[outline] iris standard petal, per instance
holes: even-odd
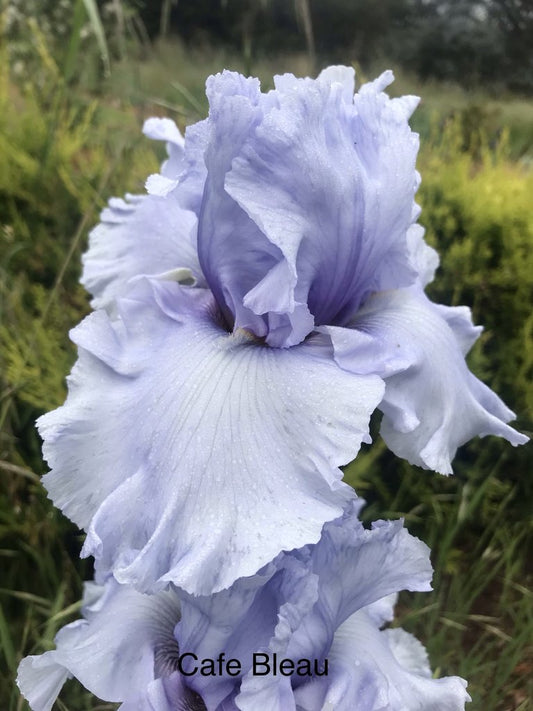
[[[268,646],[271,656],[275,652],[280,658],[316,660],[320,671],[324,666],[324,660],[328,659],[328,666],[333,663],[330,652],[339,628],[355,612],[372,604],[379,605],[382,598],[402,590],[426,591],[431,589],[430,583],[432,572],[427,546],[406,532],[401,521],[388,522],[382,521],[376,522],[371,530],[365,530],[353,511],[341,519],[325,525],[319,544],[309,548],[308,573],[317,586],[316,600],[303,608],[300,602],[289,598],[279,611],[276,627]],[[253,711],[261,703],[274,710],[284,711],[287,681],[283,676],[275,675],[257,676],[250,672],[244,678],[236,704],[243,711]],[[375,620],[386,611],[390,612],[390,599],[373,613],[371,618],[376,629],[381,625]],[[306,680],[294,675],[291,682],[294,690]]]
[[[339,467],[354,458],[362,440],[368,441],[368,418],[383,396],[383,383],[377,376],[358,377],[339,369],[331,357],[330,348],[318,335],[296,348],[279,350],[266,347],[244,332],[229,334],[217,323],[215,306],[208,290],[186,288],[172,282],[141,279],[126,298],[118,301],[119,320],[112,320],[103,312],[94,313],[72,332],[81,355],[69,381],[67,404],[39,420],[43,451],[52,470],[43,481],[56,505],[88,532],[83,553],[96,555],[99,573],[112,572],[120,582],[128,582],[144,590],[154,590],[171,581],[190,592],[207,594],[229,586],[238,577],[253,574],[284,549],[296,548],[319,539],[323,522],[337,518],[354,493],[341,479]]]
[[[290,637],[292,629],[298,628],[317,600],[318,579],[309,570],[308,565],[297,556],[281,554],[274,562],[266,566],[255,576],[237,581],[228,589],[207,597],[181,595],[183,616],[175,631],[181,649],[194,652],[198,658],[217,659],[222,652],[226,659],[238,659],[241,666],[240,673],[236,676],[225,674],[215,677],[204,677],[198,674],[190,679],[191,687],[196,689],[206,701],[208,708],[219,709],[221,704],[227,703],[239,693],[240,682],[252,666],[254,653],[269,651],[269,645],[275,635],[282,635],[280,626],[284,627],[286,634]],[[265,698],[264,681],[259,683],[258,697]],[[183,665],[184,671],[190,671],[192,664],[188,658]],[[258,708],[260,699],[255,699]]]
[[[199,214],[198,249],[200,262],[210,288],[230,327],[247,328],[260,337],[267,333],[267,328],[262,318],[244,303],[244,295],[254,287],[281,259],[280,250],[263,235],[258,227],[225,190],[226,175],[230,171],[232,163],[250,134],[254,132],[262,117],[261,94],[258,80],[247,79],[233,72],[224,72],[208,79],[207,92],[210,104],[210,111],[207,125],[209,140],[204,156],[206,175],[201,210]],[[181,185],[175,193],[181,192]]]
[[[168,118],[158,118],[152,117],[145,121],[143,127],[143,133],[148,137],[154,140],[161,140],[166,142],[167,153],[169,157],[161,166],[161,174],[168,179],[175,180],[180,175],[184,168],[184,139],[175,122]]]
[[[336,359],[340,366],[358,374],[371,373],[379,374],[386,382],[385,395],[380,407],[384,414],[381,432],[390,450],[414,464],[446,474],[452,473],[451,462],[458,447],[476,435],[485,436],[490,434],[502,436],[515,446],[526,442],[528,438],[506,425],[515,416],[497,396],[468,370],[464,356],[481,331],[472,325],[469,310],[465,307],[454,308],[432,304],[419,287],[379,293],[371,297],[353,320],[351,329],[325,327],[334,345]]]
[[[417,277],[407,257],[406,232],[418,213],[413,198],[420,179],[414,168],[419,138],[410,131],[407,120],[417,101],[411,97],[390,100],[382,91],[392,79],[390,72],[365,87],[353,98],[353,69],[335,66],[323,72],[317,80],[297,79],[291,75],[275,78],[276,90],[262,95],[258,81],[229,71],[208,79],[207,88],[210,107],[209,118],[186,131],[184,170],[175,183],[164,178],[152,179],[148,189],[160,195],[173,194],[182,206],[195,210],[199,218],[198,247],[201,267],[228,324],[253,331],[273,346],[291,346],[303,340],[316,323],[344,323],[371,291],[410,284]]]
[[[296,637],[291,644],[298,644],[298,656],[305,656],[306,648],[316,647],[317,639],[324,638],[330,646],[332,633],[355,611],[385,598],[401,590],[420,591],[431,591],[432,568],[429,557],[429,548],[420,540],[410,535],[403,526],[403,521],[379,521],[374,523],[371,530],[366,530],[355,515],[349,515],[344,521],[326,525],[320,542],[312,552],[312,569],[320,581],[318,601],[312,613],[316,617],[314,637],[303,635],[300,641]],[[317,632],[322,627],[322,633]]]
[[[246,212],[257,226],[280,251],[287,266],[277,290],[272,292],[272,275],[268,271],[243,302],[259,314],[274,310],[292,313],[296,304],[306,304],[316,323],[343,325],[371,292],[411,284],[417,276],[409,262],[406,234],[413,220],[414,194],[419,180],[414,168],[419,138],[410,131],[407,121],[412,102],[389,99],[382,91],[393,75],[384,75],[384,79],[362,87],[354,99],[346,84],[353,80],[353,70],[336,68],[314,80],[276,77],[276,106],[268,112],[234,158],[225,182],[225,190]],[[272,304],[272,293],[285,295],[283,304]],[[291,341],[281,342],[266,336],[270,345],[291,345]],[[277,260],[270,269],[279,271]]]
[[[197,219],[193,212],[180,208],[175,199],[170,197],[128,195],[125,200],[113,198],[101,215],[101,223],[90,233],[88,250],[83,257],[84,268],[81,281],[93,296],[92,305],[96,308],[109,308],[117,297],[124,293],[129,279],[142,274],[157,274],[177,268],[188,268],[201,286],[204,282],[196,251]]]
[[[365,607],[377,630],[391,616],[393,600],[389,596],[402,589],[428,591],[432,573],[427,546],[407,533],[400,522],[377,522],[371,530],[365,529],[357,518],[360,502],[353,502],[343,517],[325,525],[319,542],[279,556],[255,576],[238,580],[228,589],[208,597],[182,596],[182,619],[175,629],[181,650],[195,653],[198,658],[217,659],[220,652],[241,662],[240,675],[236,677],[227,674],[216,678],[198,675],[191,677],[190,684],[205,700],[208,708],[217,709],[235,695],[235,706],[244,711],[252,711],[261,707],[283,711],[294,708],[293,690],[308,680],[300,675],[287,676],[272,668],[274,653],[278,659],[309,660],[313,672],[323,669],[338,628],[359,609]],[[261,665],[263,658],[258,656],[258,666],[254,667],[255,653],[265,654],[271,667],[270,671]]]

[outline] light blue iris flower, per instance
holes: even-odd
[[[275,90],[262,94],[258,82],[227,71],[208,80],[209,117],[188,129],[184,141],[171,120],[148,120],[145,132],[168,143],[169,157],[160,174],[148,179],[149,195],[112,201],[91,237],[83,278],[98,308],[71,333],[80,350],[65,405],[39,419],[45,456],[52,470],[43,480],[55,504],[88,533],[83,553],[95,556],[99,581],[108,574],[147,593],[161,590],[171,582],[193,594],[209,595],[260,569],[281,552],[318,542],[324,523],[338,518],[354,496],[338,468],[355,458],[362,442],[369,442],[368,421],[376,407],[383,411],[382,435],[393,452],[420,466],[448,474],[457,447],[475,435],[499,434],[516,446],[527,439],[506,425],[514,414],[467,369],[464,356],[479,334],[467,309],[431,304],[423,290],[439,262],[434,251],[425,244],[414,197],[420,179],[414,167],[419,139],[407,126],[416,98],[390,99],[383,91],[393,78],[389,71],[354,95],[353,70],[332,66],[315,80],[277,77]]]
[[[120,711],[201,711],[256,711],[263,708],[278,711],[460,711],[469,698],[463,680],[456,677],[432,679],[426,653],[419,642],[401,629],[379,629],[392,618],[395,593],[402,589],[423,591],[430,589],[431,569],[427,546],[409,534],[400,522],[378,521],[369,531],[356,519],[360,501],[341,518],[326,525],[319,543],[279,556],[252,577],[239,580],[229,589],[206,597],[193,597],[174,588],[148,596],[110,579],[102,586],[89,586],[90,604],[85,604],[84,619],[62,628],[56,640],[57,649],[22,661],[18,682],[34,711],[48,711],[67,676],[73,675],[102,700],[123,702]],[[280,674],[281,661],[285,659],[284,672],[293,665],[300,673]],[[199,670],[215,671],[205,676]]]

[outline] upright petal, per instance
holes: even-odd
[[[254,577],[238,580],[228,589],[208,597],[182,596],[182,618],[175,631],[181,649],[193,652],[200,658],[216,659],[221,652],[241,662],[241,678],[226,676],[214,678],[195,675],[190,685],[197,690],[210,708],[216,709],[239,689],[234,702],[241,711],[254,711],[259,707],[279,711],[295,710],[294,691],[304,680],[298,675],[291,677],[271,671],[265,674],[254,673],[254,653],[267,654],[272,663],[274,653],[280,659],[307,659],[323,668],[340,625],[357,611],[368,606],[370,618],[377,629],[392,613],[392,599],[383,597],[403,589],[428,590],[432,571],[427,547],[404,530],[401,522],[377,522],[371,530],[366,530],[357,519],[358,501],[342,517],[325,525],[319,543],[280,555]]]
[[[162,140],[166,142],[167,151],[169,158],[161,165],[161,174],[170,179],[175,179],[179,177],[184,167],[184,139],[174,121],[168,118],[150,118],[145,121],[143,128],[143,133],[148,137],[155,140]]]
[[[212,297],[206,290],[186,288],[172,282],[142,279],[118,305],[121,319],[111,321],[103,311],[92,314],[72,333],[81,355],[70,379],[67,404],[41,418],[38,425],[44,440],[44,454],[53,470],[43,480],[55,504],[89,533],[82,553],[96,555],[99,573],[113,572],[116,578],[145,590],[155,590],[171,581],[195,595],[228,587],[238,577],[252,574],[282,551],[318,541],[323,523],[339,516],[354,492],[342,482],[339,467],[354,458],[363,439],[368,440],[368,420],[384,393],[381,378],[352,376],[335,365],[328,345],[318,335],[295,349],[271,350],[242,331],[229,335],[218,323]]]
[[[243,303],[244,296],[282,258],[278,248],[270,243],[257,226],[230,196],[225,189],[226,176],[248,136],[254,132],[262,117],[261,94],[258,80],[246,79],[235,72],[224,72],[208,79],[207,92],[210,103],[210,111],[208,120],[209,140],[204,156],[206,171],[206,177],[201,210],[199,216],[198,247],[200,262],[208,283],[229,325],[250,330],[260,337],[265,335],[267,331],[263,319]]]
[[[130,279],[143,274],[158,274],[180,267],[190,269],[199,284],[204,283],[196,252],[197,219],[194,213],[180,208],[174,197],[144,196],[127,195],[125,201],[114,197],[101,215],[101,223],[90,232],[89,249],[83,257],[84,268],[81,281],[93,296],[92,304],[94,308],[109,307],[117,297],[124,293]]]
[[[279,250],[288,266],[285,281],[290,287],[282,306],[290,314],[297,303],[307,304],[317,324],[345,324],[370,292],[411,284],[416,275],[409,261],[406,234],[413,220],[414,195],[418,182],[415,166],[419,138],[409,130],[406,105],[390,99],[381,91],[383,82],[364,85],[354,99],[346,85],[350,71],[324,73],[316,80],[281,77],[276,79],[278,106],[269,111],[234,159],[225,183],[226,190]],[[272,310],[271,276],[267,272],[246,301],[257,314]],[[278,339],[266,338],[273,345],[284,345]]]

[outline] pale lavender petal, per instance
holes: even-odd
[[[149,683],[145,691],[136,698],[125,702],[119,707],[119,711],[208,711],[204,701],[191,689],[185,685],[183,678],[177,671],[166,677],[160,677]]]
[[[185,595],[182,600],[182,618],[175,631],[182,649],[192,650],[200,658],[216,658],[220,652],[241,661],[242,682],[235,702],[240,711],[253,711],[258,707],[279,711],[295,708],[291,689],[304,682],[300,676],[288,677],[272,672],[263,676],[253,673],[252,658],[258,652],[294,660],[305,659],[322,669],[339,626],[359,609],[366,608],[375,626],[379,626],[392,615],[393,596],[399,589],[428,590],[432,573],[427,546],[407,533],[400,522],[377,522],[371,530],[366,530],[357,519],[359,503],[355,501],[343,517],[325,525],[319,542],[279,556],[256,576],[236,581],[230,589],[205,598]],[[222,701],[229,698],[240,680],[227,676],[214,679],[197,676],[190,682],[210,708],[217,708]]]
[[[458,677],[432,679],[428,668],[421,658],[420,648],[415,651],[411,639],[407,650],[406,632],[400,637],[397,632],[381,631],[364,609],[348,619],[337,631],[329,655],[331,672],[327,678],[316,679],[296,690],[295,695],[299,711],[352,711],[356,708],[360,711],[461,711],[470,698],[466,691],[466,682]]]
[[[143,133],[148,137],[154,140],[161,140],[166,142],[167,151],[169,158],[161,165],[161,172],[163,176],[172,179],[176,179],[181,173],[184,167],[184,139],[174,121],[168,118],[157,118],[153,117],[146,120],[143,127]]]
[[[182,649],[193,650],[199,658],[216,659],[222,651],[227,659],[238,659],[241,664],[241,673],[237,678],[226,674],[217,678],[191,677],[191,686],[197,690],[210,708],[218,708],[223,701],[232,698],[239,686],[241,679],[250,675],[254,652],[268,652],[271,646],[277,651],[286,650],[292,632],[298,628],[317,600],[318,578],[310,572],[307,564],[296,556],[282,554],[254,577],[237,580],[229,589],[207,597],[182,596],[182,619],[176,629],[176,635]],[[277,684],[271,685],[267,677],[268,692],[263,690],[264,679],[257,684],[253,690],[245,691],[254,697],[251,703],[259,704],[259,699],[264,700],[271,693],[278,694]],[[243,705],[241,688],[238,697],[238,708],[248,708],[247,703]],[[184,669],[189,670],[190,664],[184,664]]]
[[[156,678],[170,675],[174,670],[173,665],[178,649],[173,634],[174,628],[180,617],[179,600],[174,592],[166,591],[150,596],[139,593],[127,586],[121,586],[111,579],[103,586],[91,586],[90,593],[93,601],[83,609],[84,618],[62,628],[56,636],[56,649],[37,657],[29,657],[22,661],[19,672],[19,685],[34,711],[48,711],[66,676],[74,676],[90,691],[104,701],[127,701],[138,704],[145,696],[150,685]],[[48,682],[44,676],[44,671],[48,676]],[[95,588],[98,596],[95,600]]]
[[[380,408],[383,412],[382,435],[393,452],[414,464],[446,474],[452,473],[451,462],[458,447],[476,435],[483,436],[491,434],[504,437],[515,446],[526,442],[528,438],[506,425],[515,416],[497,396],[468,370],[464,356],[481,330],[472,325],[469,310],[464,307],[451,308],[432,304],[420,289],[414,287],[376,294],[371,297],[352,322],[352,329],[325,328],[333,341],[336,359],[340,366],[358,374],[377,373],[386,380],[386,392]]]
[[[431,591],[432,569],[429,556],[429,548],[420,540],[410,535],[404,527],[402,520],[374,522],[370,530],[365,529],[356,516],[352,515],[326,525],[320,543],[315,547],[312,557],[312,570],[320,580],[319,599],[314,609],[318,627],[323,626],[322,634],[315,633],[299,640],[293,640],[299,647],[296,656],[305,656],[304,652],[317,647],[317,638],[330,636],[329,645],[335,629],[356,611],[401,590],[420,591]]]
[[[204,157],[207,173],[201,210],[199,215],[198,248],[200,262],[208,283],[229,325],[252,330],[259,337],[266,335],[267,327],[262,318],[243,303],[244,296],[281,260],[281,253],[260,231],[258,227],[229,195],[225,188],[226,176],[246,139],[254,132],[262,117],[260,88],[258,80],[246,79],[235,72],[224,72],[208,79],[207,92],[210,103],[209,124],[209,142]]]
[[[109,207],[102,212],[100,224],[92,230],[89,240],[89,249],[83,257],[84,268],[81,281],[93,296],[92,304],[94,308],[109,307],[118,296],[125,292],[130,279],[143,274],[156,274],[180,267],[190,269],[199,285],[204,283],[196,252],[196,240],[197,220],[194,214],[179,207],[175,199],[171,197],[165,198],[154,196],[138,196],[128,195],[125,200],[114,198],[109,202]]]
[[[431,678],[432,674],[428,654],[421,642],[411,634],[400,628],[390,628],[383,631],[389,646],[394,656],[402,667],[423,677]]]
[[[57,655],[53,650],[40,655],[28,656],[21,661],[18,669],[17,684],[22,694],[30,705],[32,711],[50,711],[63,685],[70,675],[67,669],[57,659]]]
[[[276,78],[278,108],[269,111],[236,156],[225,182],[226,190],[279,250],[287,264],[284,303],[275,306],[291,314],[296,304],[307,304],[317,324],[332,323],[343,325],[371,292],[406,285],[413,282],[416,276],[409,259],[406,236],[413,219],[414,193],[419,181],[414,168],[419,138],[409,130],[406,106],[388,98],[380,89],[382,82],[364,86],[353,100],[344,83],[335,80],[335,71],[321,75],[316,81],[291,77]],[[259,314],[272,310],[272,279],[269,271],[253,288],[253,299],[246,295],[244,303]],[[271,270],[278,269],[279,256],[275,255]],[[276,295],[278,300],[283,292],[280,281]],[[272,345],[283,345],[267,337]]]
[[[407,230],[407,241],[410,263],[417,274],[420,285],[424,287],[434,279],[435,273],[439,265],[439,257],[436,251],[425,242],[424,237],[424,228],[418,224],[414,224]]]
[[[367,613],[376,624],[380,627],[393,620],[394,616],[394,609],[398,599],[398,593],[392,593],[372,603],[365,608]]]
[[[145,182],[145,187],[148,194],[152,196],[161,197],[167,197],[174,192],[178,184],[179,180],[169,178],[159,173],[149,175]]]
[[[362,440],[368,441],[368,418],[383,396],[383,382],[376,376],[359,377],[337,368],[326,340],[317,335],[294,349],[272,350],[242,331],[229,335],[217,322],[212,297],[206,290],[186,288],[171,282],[141,279],[117,305],[121,318],[111,321],[103,311],[92,314],[72,333],[81,355],[68,384],[70,390],[66,405],[40,419],[39,428],[44,440],[43,452],[52,470],[43,480],[55,504],[88,532],[83,553],[95,555],[100,575],[111,570],[119,581],[152,591],[171,581],[190,592],[207,594],[229,586],[236,578],[254,573],[281,552],[318,540],[324,522],[338,517],[354,491],[342,482],[339,467],[355,457]]]
[[[184,167],[179,179],[179,187],[174,194],[182,207],[193,211],[196,215],[200,215],[204,192],[205,183],[207,176],[207,170],[205,162],[205,155],[209,144],[210,136],[209,120],[205,119],[187,127],[185,133],[184,160]]]

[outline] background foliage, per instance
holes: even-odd
[[[170,115],[183,127],[206,113],[203,85],[206,75],[225,66],[258,74],[268,88],[273,73],[289,70],[303,75],[334,59],[356,64],[361,79],[393,61],[399,67],[396,93],[418,93],[424,98],[412,122],[423,138],[419,166],[423,179],[419,195],[427,238],[441,253],[441,267],[431,288],[432,298],[443,303],[469,305],[486,330],[470,356],[470,366],[518,412],[518,428],[531,432],[533,349],[533,209],[533,104],[510,93],[502,101],[493,95],[494,82],[467,91],[423,77],[460,78],[471,88],[482,76],[483,61],[469,77],[463,67],[479,46],[467,38],[478,22],[500,39],[487,41],[486,51],[503,52],[507,58],[494,75],[502,85],[515,86],[511,67],[519,66],[504,47],[513,26],[528,28],[529,6],[517,0],[478,3],[388,0],[384,2],[247,2],[203,3],[139,3],[43,2],[35,12],[12,0],[0,15],[4,41],[0,41],[0,420],[0,706],[11,711],[27,708],[13,682],[20,656],[52,648],[56,629],[76,617],[82,580],[91,577],[91,562],[78,560],[82,535],[52,507],[38,481],[45,468],[33,422],[40,414],[62,403],[65,396],[64,379],[76,355],[66,333],[88,310],[86,294],[77,282],[88,231],[109,196],[142,191],[145,175],[156,170],[162,154],[139,134],[142,121],[148,115]],[[428,647],[436,675],[459,674],[469,679],[474,711],[525,711],[532,708],[533,648],[532,569],[526,553],[531,548],[533,491],[530,448],[516,449],[495,439],[476,441],[464,446],[455,462],[455,477],[445,478],[414,468],[390,455],[379,438],[375,420],[376,442],[346,468],[345,476],[368,501],[365,518],[405,516],[410,530],[431,545],[436,572],[433,593],[402,597],[397,621],[415,633]],[[74,711],[109,708],[71,683],[56,708]],[[472,18],[456,56],[431,44],[431,35],[445,27],[452,39],[466,11]],[[423,45],[450,59],[438,62],[440,76],[423,53]],[[178,28],[183,36],[155,44],[153,38]],[[419,69],[422,78],[406,71]]]

